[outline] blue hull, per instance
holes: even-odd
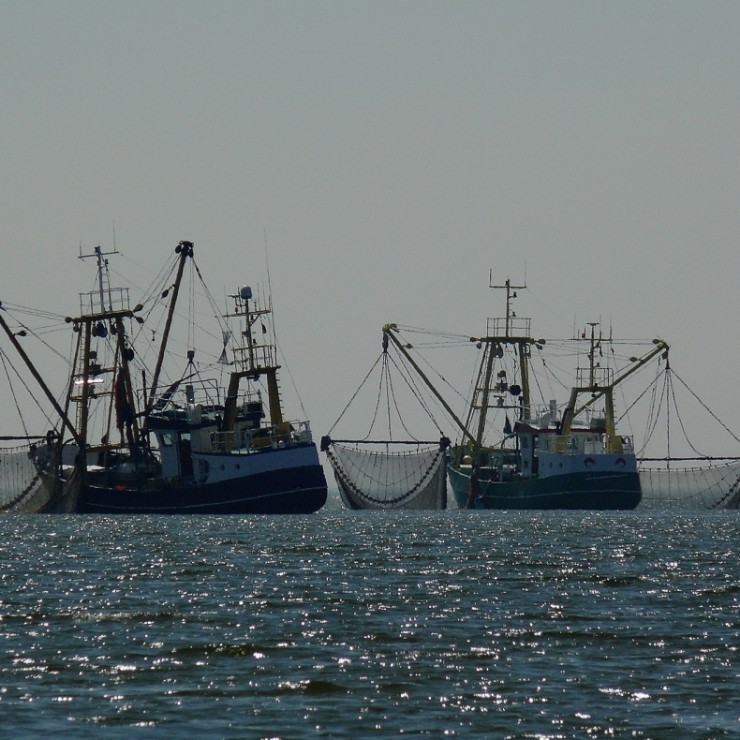
[[[77,513],[124,514],[304,514],[317,512],[327,501],[327,484],[321,465],[312,465],[271,471],[204,485],[162,487],[144,490],[83,484],[77,504]]]

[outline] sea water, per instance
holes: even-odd
[[[740,523],[737,513],[505,513],[489,512],[355,513],[332,508],[316,515],[295,517],[153,517],[7,516],[0,519],[0,736],[78,738],[383,738],[397,736],[483,738],[740,738],[740,566],[738,562]]]

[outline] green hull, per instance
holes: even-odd
[[[539,510],[566,509],[575,510],[631,510],[637,508],[642,496],[638,472],[582,472],[544,477],[535,477],[504,482],[477,480],[477,495],[470,497],[470,474],[449,465],[448,469],[449,479],[458,507],[465,508],[511,510],[532,509]]]

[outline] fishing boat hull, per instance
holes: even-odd
[[[449,465],[448,471],[451,487],[459,508],[511,510],[633,510],[639,505],[642,496],[638,472],[633,471],[596,471],[567,473],[562,475],[513,480],[508,482],[475,480],[471,491],[471,473]]]
[[[276,450],[256,455],[206,455],[194,456],[196,470],[207,471],[205,479],[201,473],[189,483],[153,481],[143,486],[127,485],[121,477],[116,484],[95,483],[94,476],[82,485],[77,508],[78,513],[123,514],[309,514],[320,510],[327,501],[327,482],[314,445],[299,449]]]

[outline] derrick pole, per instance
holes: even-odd
[[[468,437],[474,444],[477,444],[475,438],[468,429],[452,410],[445,400],[439,393],[393,332],[397,332],[398,328],[396,324],[386,324],[383,328],[383,335],[391,340],[397,348],[414,369],[422,380],[427,386],[454,422],[460,429],[464,436]]]
[[[72,423],[57,401],[29,358],[6,322],[3,316],[0,313],[0,324],[31,373],[59,416],[64,426],[67,427],[76,443],[80,444],[80,438]]]
[[[478,427],[475,442],[477,451],[481,449],[485,428],[485,423],[489,406],[490,387],[491,377],[493,371],[494,351],[492,344],[487,341],[486,348],[487,358],[484,382],[483,385],[483,392],[478,420]]]
[[[153,406],[159,378],[164,359],[165,352],[180,287],[186,259],[193,256],[193,246],[192,242],[182,241],[174,251],[180,255],[177,274],[173,289],[173,293],[169,308],[162,340],[160,347],[148,400],[146,404],[146,415],[148,416]]]

